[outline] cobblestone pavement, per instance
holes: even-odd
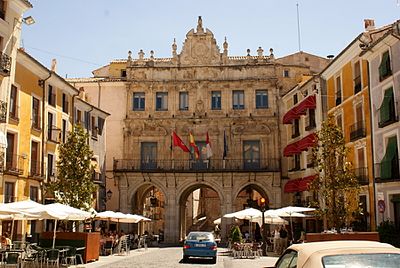
[[[218,249],[218,253],[217,264],[212,264],[210,260],[191,259],[189,263],[183,263],[182,258],[182,247],[171,247],[169,248],[152,248],[137,250],[132,250],[129,255],[100,257],[99,261],[87,264],[81,267],[90,268],[104,268],[108,267],[117,268],[126,268],[130,267],[141,268],[173,268],[177,267],[186,268],[233,268],[259,268],[271,266],[275,263],[277,257],[264,257],[253,259],[234,259],[227,254],[226,253],[227,250],[223,248]]]

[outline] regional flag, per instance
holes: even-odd
[[[200,155],[199,150],[195,142],[194,137],[190,131],[189,136],[189,141],[190,145],[194,150],[195,159],[199,159]]]
[[[173,146],[177,146],[181,148],[184,152],[190,152],[189,148],[185,145],[179,136],[173,131],[172,134]]]
[[[207,158],[211,158],[213,154],[209,139],[209,135],[207,131],[206,136],[206,152]]]

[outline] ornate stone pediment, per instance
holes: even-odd
[[[250,134],[262,134],[267,135],[271,133],[271,127],[265,124],[262,124],[254,122],[254,123],[241,124],[235,125],[232,128],[232,130],[233,134],[237,135]]]
[[[202,23],[201,15],[199,16],[198,23],[196,31],[192,29],[187,33],[185,41],[182,50],[180,54],[180,61],[181,65],[214,65],[220,63],[220,51],[213,34],[209,29],[204,30]]]

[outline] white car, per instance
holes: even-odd
[[[294,244],[288,247],[273,267],[278,268],[359,268],[400,268],[400,249],[388,244],[384,243],[369,241],[353,241],[336,241],[314,242],[298,244]]]

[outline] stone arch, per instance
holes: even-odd
[[[204,186],[208,187],[214,190],[218,195],[222,204],[225,200],[225,197],[221,188],[218,184],[212,182],[206,181],[200,181],[192,182],[194,181],[190,182],[186,182],[180,185],[177,190],[176,201],[177,204],[180,204],[182,200],[186,200],[190,194],[194,190]],[[182,199],[185,195],[187,197],[183,199]]]
[[[151,180],[153,181],[148,181],[137,184],[135,182],[134,184],[129,186],[128,191],[128,198],[129,208],[131,208],[131,201],[138,190],[144,186],[148,185],[153,186],[160,190],[163,195],[166,196],[167,196],[167,190],[162,183],[156,180]],[[165,202],[168,202],[168,199],[165,199]]]
[[[268,202],[269,202],[272,195],[270,189],[261,183],[254,181],[249,182],[243,183],[236,188],[233,192],[232,197],[233,200],[238,196],[240,192],[244,190],[247,186],[251,186],[256,190],[263,196],[268,198]]]

